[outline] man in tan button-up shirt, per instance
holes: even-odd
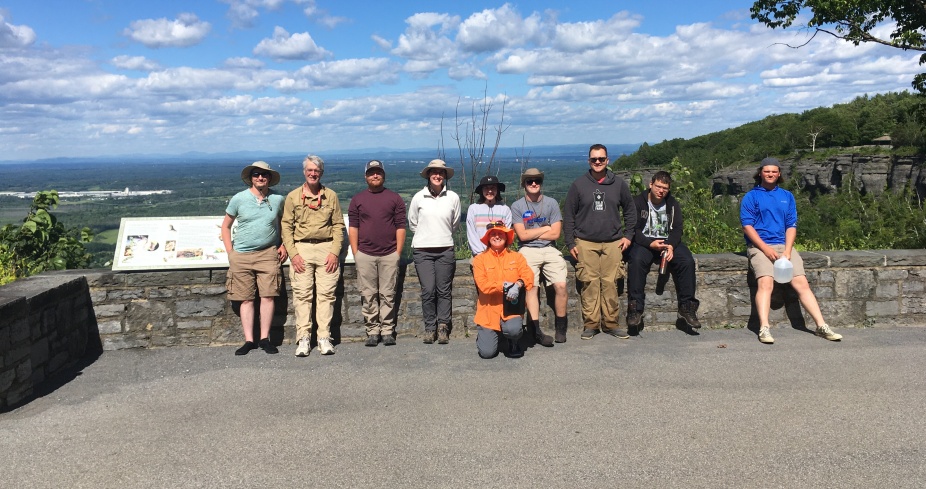
[[[324,162],[319,156],[310,155],[302,162],[306,182],[288,194],[286,198],[281,222],[283,243],[291,258],[290,275],[296,319],[297,357],[309,356],[313,300],[317,300],[315,315],[317,326],[317,339],[318,349],[323,355],[334,354],[334,349],[330,337],[330,325],[334,310],[335,292],[339,278],[339,257],[343,245],[345,225],[337,194],[320,183],[324,170]]]

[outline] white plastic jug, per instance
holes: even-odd
[[[774,269],[773,276],[775,281],[779,283],[789,283],[793,277],[793,265],[788,259],[782,256],[774,262]]]

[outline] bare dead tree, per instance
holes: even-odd
[[[502,136],[510,126],[505,121],[505,112],[507,104],[507,96],[503,97],[498,125],[494,126],[495,135],[491,153],[487,155],[486,147],[489,140],[490,116],[494,105],[488,96],[487,86],[481,100],[473,100],[469,117],[465,119],[461,117],[460,111],[462,100],[458,99],[455,110],[455,124],[449,136],[456,142],[461,170],[462,189],[469,197],[469,204],[474,201],[473,192],[482,176],[492,174],[499,174],[499,163],[496,158]],[[443,118],[442,116],[441,129],[443,139]]]
[[[525,151],[525,137],[522,133],[522,145],[520,150],[515,149],[516,158],[519,164],[519,175],[517,195],[518,198],[522,197],[522,193],[523,189],[521,185],[520,176],[524,174],[529,165],[531,152],[529,151]]]
[[[811,138],[812,144],[812,152],[815,152],[815,147],[816,141],[819,136],[824,130],[821,126],[811,126],[808,134]]]

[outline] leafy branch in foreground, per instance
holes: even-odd
[[[93,237],[92,231],[86,227],[79,231],[75,229],[67,229],[49,210],[58,207],[59,197],[56,190],[37,192],[28,214],[21,225],[9,224],[0,229],[0,261],[3,265],[0,275],[1,284],[49,270],[60,270],[86,267],[91,257],[86,251],[84,243],[89,243]]]

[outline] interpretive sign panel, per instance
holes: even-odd
[[[221,237],[221,226],[224,216],[199,216],[197,217],[170,217],[122,218],[118,235],[112,270],[123,270],[182,269],[205,268],[228,268],[229,262]],[[353,257],[348,246],[345,232],[346,263],[353,263]],[[233,236],[237,226],[237,220],[232,227]],[[345,224],[348,216],[344,215]]]
[[[188,217],[121,218],[112,270],[186,269],[193,268],[216,268],[227,267],[229,263],[221,237],[221,226],[224,216],[210,217]]]

